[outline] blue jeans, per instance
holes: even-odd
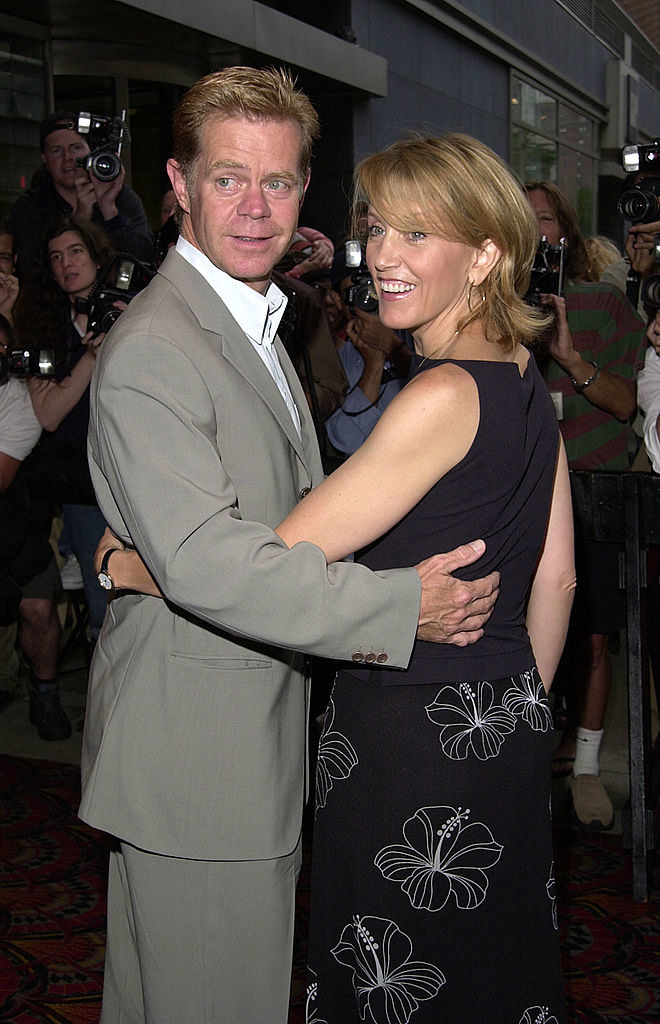
[[[107,602],[107,593],[100,587],[93,565],[94,552],[107,525],[98,507],[94,505],[62,504],[61,508],[63,522],[72,548],[80,565],[83,581],[83,586],[90,616],[90,631],[93,638],[97,639],[104,618]]]

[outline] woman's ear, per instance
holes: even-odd
[[[501,251],[495,243],[490,239],[486,239],[482,247],[476,250],[475,259],[473,263],[470,278],[473,282],[475,286],[482,283],[497,263],[501,257]]]

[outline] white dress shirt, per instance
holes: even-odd
[[[265,296],[216,267],[207,256],[180,235],[176,244],[176,251],[199,271],[222,300],[235,320],[245,333],[274,380],[288,409],[299,436],[301,436],[301,425],[300,416],[274,346],[276,333],[288,300],[283,292],[271,282]]]

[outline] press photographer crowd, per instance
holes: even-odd
[[[94,556],[106,526],[96,500],[86,456],[91,384],[97,356],[109,330],[178,244],[180,217],[174,190],[164,193],[159,223],[151,230],[140,198],[126,185],[121,153],[126,131],[124,119],[60,111],[44,119],[39,134],[42,164],[0,225],[0,702],[4,710],[17,688],[19,655],[29,669],[29,716],[42,741],[67,739],[73,727],[61,701],[58,666],[62,632],[57,607],[61,588],[83,590],[88,610],[88,644],[93,648],[106,612],[108,576],[95,571]],[[552,397],[571,469],[660,472],[660,141],[623,150],[625,176],[618,205],[625,245],[622,253],[611,239],[583,237],[575,209],[555,183],[536,179],[520,185],[538,220],[539,245],[525,300],[553,312],[553,322],[533,352]],[[414,346],[411,332],[384,325],[361,241],[330,237],[302,225],[271,276],[287,303],[277,331],[301,382],[317,434],[327,474],[364,443],[385,408],[407,383]],[[583,539],[576,509],[577,589],[568,639],[554,688],[554,718],[562,736],[554,754],[553,775],[568,777],[575,815],[585,826],[611,828],[614,808],[599,776],[599,752],[611,680],[610,643],[625,626],[625,600],[618,584],[618,546]]]

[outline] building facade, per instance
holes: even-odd
[[[660,49],[656,0],[630,0],[622,6],[610,0],[469,0],[337,0],[319,15],[319,5],[290,0],[268,3],[234,0],[211,6],[204,0],[107,0],[101,5],[85,0],[0,0],[0,215],[5,212],[39,166],[37,122],[51,110],[64,108],[113,115],[126,108],[132,136],[126,159],[131,185],[139,192],[154,224],[161,194],[168,185],[163,169],[170,147],[169,122],[172,109],[186,88],[203,74],[237,62],[258,66],[286,63],[320,110],[323,132],[302,220],[338,238],[343,231],[352,171],[356,159],[411,130],[435,133],[458,129],[479,137],[504,157],[521,178],[542,177],[554,180],[576,203],[585,232],[601,231],[620,241],[622,227],[616,214],[616,193],[623,175],[619,163],[620,147],[629,142],[646,142],[660,136]]]

